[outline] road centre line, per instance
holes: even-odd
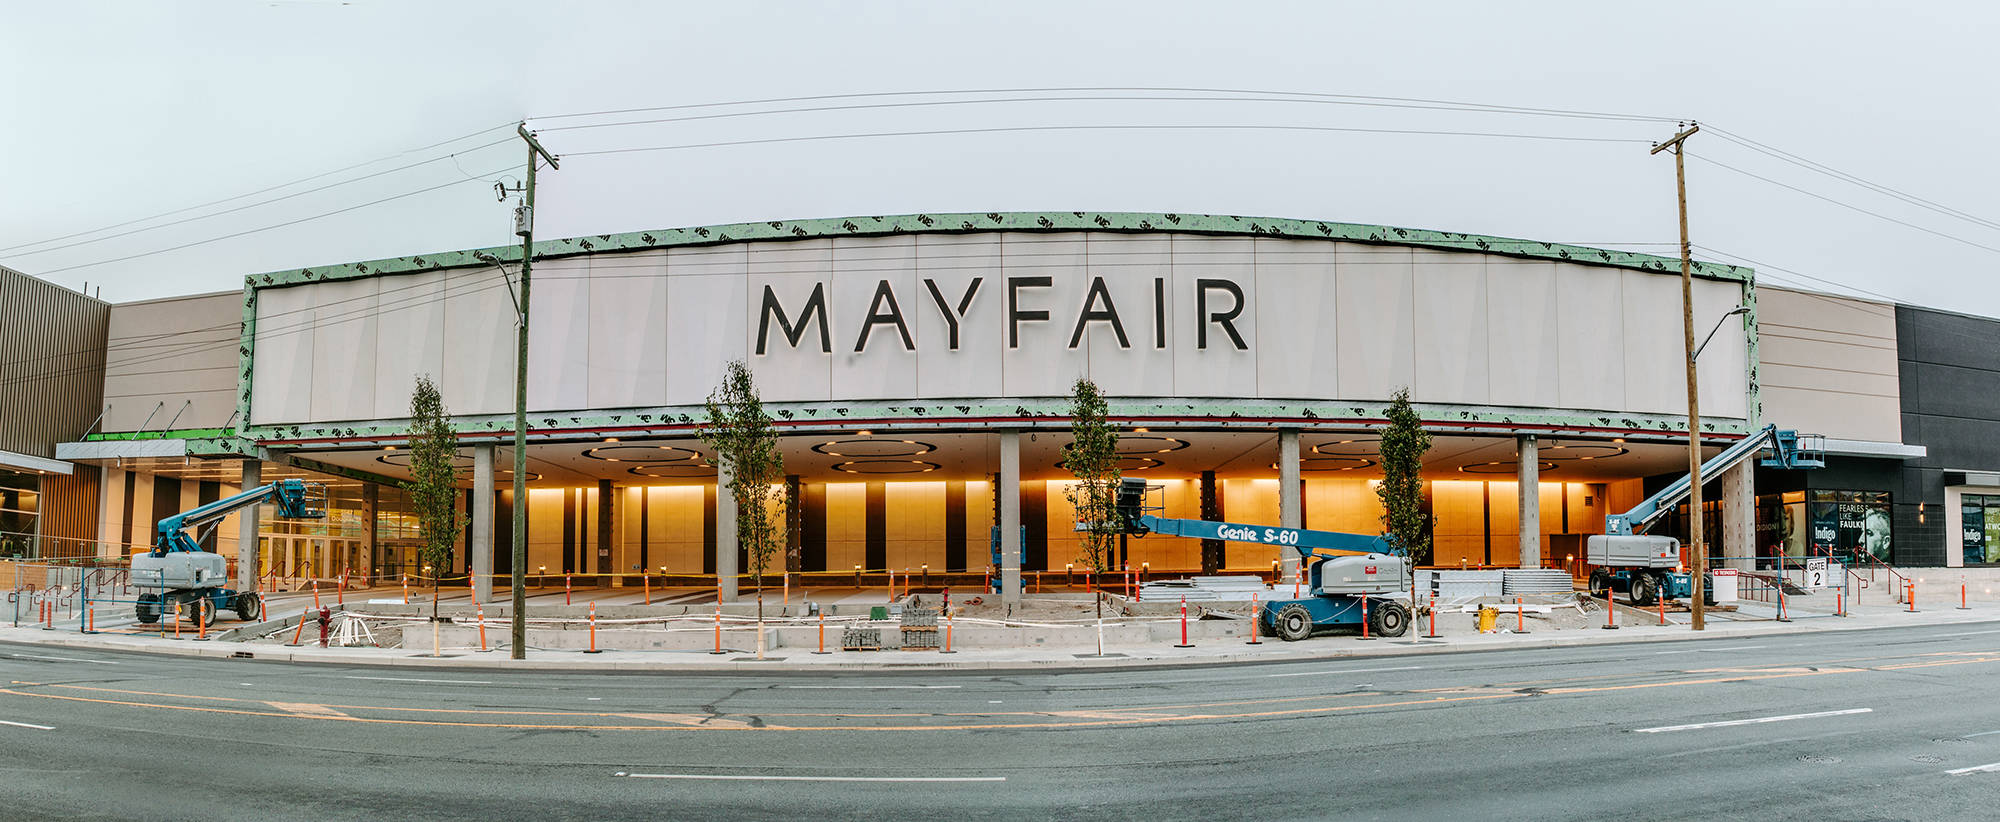
[[[1402,666],[1400,667],[1371,668],[1297,672],[1271,674],[1267,677],[1288,677],[1318,675],[1331,675],[1373,672],[1417,670],[1423,666]]]
[[[2000,762],[1990,764],[1947,771],[1946,773],[1950,775],[1964,775],[1982,772],[2000,772]]]
[[[2000,730],[1990,731],[1963,735],[1963,738],[1969,738],[1989,735],[2000,734]]]
[[[120,663],[115,661],[86,659],[56,656],[50,656],[30,654],[10,653],[9,657],[57,661],[80,662],[94,664],[110,664],[115,665]]]
[[[439,679],[409,678],[363,676],[346,676],[342,678],[353,680],[387,681],[398,682],[425,683],[460,684],[472,684],[491,685],[492,681]]]
[[[958,685],[784,685],[778,687],[788,689],[957,689],[963,687]]]
[[[2000,633],[2000,630],[1981,630],[1983,631],[1960,632],[1940,634],[1932,634],[1931,637],[1956,637],[1961,636],[1984,635]]]
[[[849,782],[888,783],[956,783],[979,782],[1006,782],[1007,777],[873,777],[716,774],[656,774],[619,772],[614,777],[652,779],[747,781]]]
[[[53,726],[48,726],[35,724],[0,720],[0,725],[12,726],[32,729],[45,730],[55,730]]]
[[[1690,724],[1639,729],[1634,729],[1634,733],[1659,733],[1720,727],[1726,727],[1835,716],[1859,714],[1873,712],[1868,708],[1859,708],[1801,714]]]

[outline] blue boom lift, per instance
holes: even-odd
[[[132,587],[145,591],[137,597],[136,616],[140,623],[151,624],[185,604],[189,618],[198,625],[213,624],[218,608],[231,607],[245,622],[261,618],[264,603],[256,592],[231,590],[224,557],[201,549],[198,539],[189,535],[189,529],[213,529],[232,512],[269,499],[274,501],[282,518],[324,518],[325,494],[323,485],[288,478],[160,520],[152,551],[133,557],[131,564]]]
[[[1257,616],[1262,631],[1290,641],[1301,640],[1322,629],[1361,626],[1365,601],[1370,632],[1384,636],[1400,636],[1407,631],[1412,615],[1408,605],[1386,595],[1402,593],[1407,597],[1410,567],[1405,553],[1383,536],[1252,525],[1194,519],[1167,518],[1145,513],[1146,482],[1139,478],[1123,478],[1115,500],[1114,525],[1124,533],[1142,536],[1149,534],[1247,542],[1298,549],[1304,557],[1310,557],[1308,598],[1268,601]]]
[[[1692,575],[1681,569],[1681,543],[1673,537],[1638,534],[1690,496],[1690,477],[1685,475],[1624,513],[1607,515],[1605,534],[1589,536],[1586,542],[1586,563],[1595,566],[1588,582],[1592,595],[1603,596],[1607,590],[1626,593],[1634,605],[1652,605],[1658,598],[1681,599],[1692,596]],[[1768,449],[1771,453],[1760,461],[1766,468],[1805,469],[1824,467],[1822,439],[1768,426],[1709,459],[1701,468],[1702,477],[1711,478]],[[1705,585],[1705,591],[1713,591],[1713,585]]]

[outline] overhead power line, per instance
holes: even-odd
[[[1949,240],[1988,251],[2000,252],[2000,247],[1987,245],[1930,228],[1847,203],[1837,199],[1795,186],[1699,155],[1689,154],[1690,158],[1748,177],[1755,179],[1837,206]]]
[[[515,123],[509,122],[434,143],[340,168],[303,177],[236,195],[87,230],[17,245],[0,248],[0,254],[28,247],[72,239],[111,230],[259,195],[335,175],[468,139],[501,128],[513,127]]]
[[[937,129],[837,134],[632,147],[567,152],[564,156],[572,157],[705,148],[865,138],[1008,133],[1077,131],[1172,130],[1235,130],[1324,132],[1476,137],[1603,143],[1626,143],[1647,144],[1647,140],[1639,139],[1489,132],[1284,125],[1232,124],[1093,124]]]
[[[1853,175],[1835,168],[1719,128],[1710,128],[1721,138],[1751,150],[1783,161],[1902,201],[1909,204],[1989,228],[2000,229],[2000,222],[1975,215],[1958,209]]]

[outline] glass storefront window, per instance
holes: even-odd
[[[33,549],[39,513],[39,478],[35,475],[0,471],[0,557],[19,557],[28,555]]]
[[[1809,492],[1807,506],[1810,519],[1809,545],[1812,553],[1852,558],[1865,555],[1882,562],[1893,562],[1891,493],[1882,491],[1814,490]]]
[[[1993,563],[2000,563],[2000,495],[1964,494],[1961,498],[1961,530],[1963,561],[1966,565]]]

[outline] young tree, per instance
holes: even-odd
[[[1115,566],[1114,548],[1119,531],[1112,510],[1120,479],[1117,430],[1106,421],[1107,403],[1097,385],[1087,377],[1077,379],[1073,386],[1070,414],[1073,441],[1063,449],[1063,465],[1077,480],[1067,488],[1066,495],[1080,519],[1087,523],[1087,530],[1082,532],[1081,561],[1095,574],[1101,575]],[[1103,596],[1100,590],[1097,600],[1097,613],[1101,620]]]
[[[726,468],[728,478],[720,492],[730,494],[736,505],[736,531],[739,544],[745,549],[757,591],[758,657],[764,656],[762,576],[784,539],[782,528],[784,517],[780,483],[784,482],[784,463],[778,448],[778,436],[769,417],[764,410],[749,369],[742,361],[729,361],[721,384],[706,400],[706,418],[697,435],[712,450],[716,464]]]
[[[1430,533],[1422,509],[1422,461],[1431,444],[1431,439],[1409,401],[1408,388],[1397,391],[1387,412],[1388,423],[1381,432],[1379,451],[1384,478],[1377,488],[1377,494],[1382,505],[1384,530],[1409,559],[1411,581],[1412,613],[1416,613],[1414,580],[1416,565],[1429,562],[1431,555]]]
[[[455,507],[458,492],[454,464],[457,448],[456,433],[436,384],[427,376],[419,376],[410,401],[409,443],[411,480],[406,484],[419,525],[421,563],[431,569],[433,585],[437,586],[450,567],[460,525]],[[434,591],[432,619],[436,625],[438,599]]]

